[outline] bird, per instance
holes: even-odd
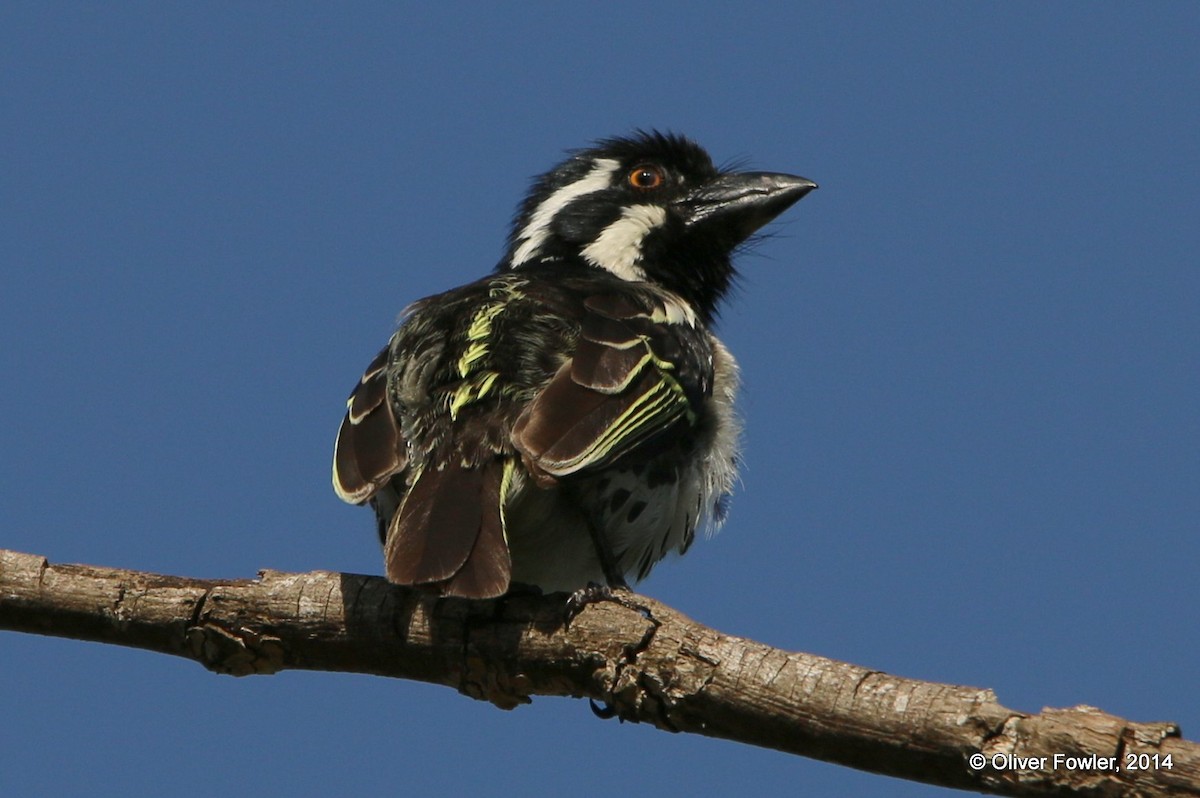
[[[519,586],[549,592],[629,588],[672,551],[686,552],[699,529],[720,525],[737,478],[741,424],[735,408],[740,376],[735,358],[712,331],[718,309],[737,276],[732,258],[753,234],[818,186],[812,180],[784,173],[719,169],[702,146],[680,134],[639,129],[628,135],[598,140],[536,178],[514,217],[503,256],[489,276],[409,305],[388,345],[373,359],[349,396],[335,445],[332,486],[341,500],[374,508],[389,581],[439,595],[478,599],[496,598]]]

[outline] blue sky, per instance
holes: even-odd
[[[481,276],[493,266],[526,181],[573,147],[642,126],[691,134],[721,160],[802,174],[820,183],[741,264],[743,281],[722,315],[721,334],[743,364],[747,465],[725,530],[660,568],[640,589],[721,630],[916,678],[992,688],[1013,709],[1090,704],[1135,720],[1177,720],[1192,740],[1200,733],[1195,677],[1200,536],[1200,134],[1200,7],[1193,3],[655,5],[464,7],[391,4],[88,4],[7,2],[0,11],[0,341],[0,449],[11,463],[0,486],[0,546],[72,561],[214,578],[249,578],[259,569],[381,571],[369,512],[340,504],[329,488],[329,459],[345,395],[408,302]],[[776,794],[935,795],[945,791],[737,745],[594,719],[584,702],[542,699],[508,714],[438,687],[351,675],[294,672],[234,681],[180,660],[102,645],[0,634],[0,794],[203,795],[252,790],[269,794],[717,794],[746,789]]]

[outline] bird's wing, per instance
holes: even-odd
[[[700,402],[711,391],[712,357],[710,342],[681,307],[671,302],[644,304],[620,293],[591,296],[584,303],[585,313],[576,350],[522,413],[513,427],[512,441],[535,476],[544,482],[608,464],[678,425],[694,423]]]
[[[388,396],[387,383],[387,368],[389,351],[386,347],[373,359],[347,401],[347,411],[338,434],[333,463],[333,487],[338,496],[349,503],[361,504],[367,501],[394,475],[404,470],[407,464],[406,446]]]

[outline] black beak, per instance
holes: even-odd
[[[700,186],[678,201],[677,207],[688,227],[709,228],[711,224],[740,242],[772,220],[807,194],[818,187],[816,183],[803,177],[779,173],[757,172],[723,174]]]

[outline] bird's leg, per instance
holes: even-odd
[[[628,591],[629,587],[620,569],[615,555],[605,532],[593,521],[589,520],[588,526],[602,571],[609,589],[623,590]]]
[[[594,582],[576,590],[569,597],[567,603],[567,625],[589,604],[611,602],[635,611],[654,622],[650,609],[631,598],[633,594],[619,568],[616,557],[605,533],[595,522],[589,520],[588,527],[594,543],[598,559],[607,584],[601,585]]]
[[[596,523],[589,521],[588,525],[607,584],[603,585],[592,583],[573,592],[568,599],[566,609],[566,626],[570,625],[571,621],[589,604],[605,602],[611,602],[639,613],[653,624],[655,630],[660,624],[653,616],[649,608],[637,601],[618,567],[616,558],[604,532]],[[606,702],[602,704],[589,697],[589,704],[593,713],[600,719],[610,719],[618,716],[618,709],[614,704]]]

